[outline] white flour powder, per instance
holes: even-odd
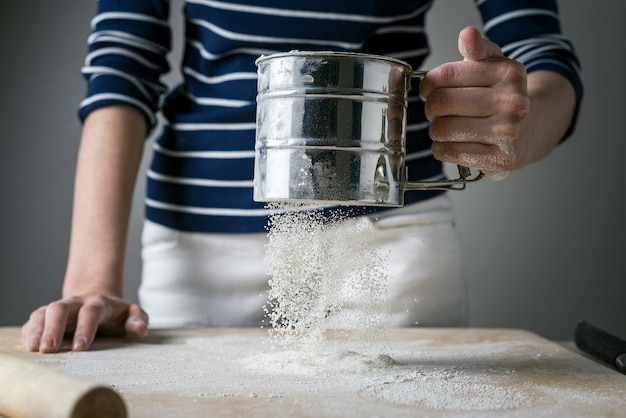
[[[278,342],[285,346],[297,344],[307,349],[313,349],[323,338],[324,330],[328,327],[361,330],[360,337],[366,339],[383,326],[385,318],[384,296],[386,291],[387,269],[385,259],[374,244],[374,231],[371,223],[365,219],[328,219],[322,210],[298,211],[298,205],[272,204],[272,209],[281,209],[270,216],[269,243],[267,252],[269,272],[271,276],[269,283],[269,302],[266,308],[268,318]]]
[[[500,416],[537,417],[571,416],[573,411],[580,417],[617,416],[613,411],[626,410],[626,392],[621,374],[608,375],[602,367],[571,352],[538,340],[529,340],[526,335],[510,333],[513,337],[505,343],[497,340],[495,332],[476,330],[482,336],[471,343],[453,339],[443,330],[438,334],[414,334],[386,331],[387,337],[377,339],[357,352],[352,350],[353,342],[348,331],[341,335],[329,332],[316,353],[270,348],[268,333],[262,330],[226,331],[212,330],[208,333],[179,330],[168,334],[156,332],[144,342],[126,345],[122,343],[91,352],[65,353],[39,358],[66,372],[96,380],[112,386],[138,409],[151,399],[167,399],[174,405],[205,404],[207,415],[223,409],[225,417],[234,405],[249,405],[256,416],[310,416],[343,417],[347,416],[440,417]],[[381,354],[379,344],[388,339],[391,343],[390,355]],[[473,338],[466,333],[465,341]],[[439,335],[433,340],[427,335]]]

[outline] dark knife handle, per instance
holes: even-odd
[[[584,321],[580,321],[577,325],[575,332],[575,343],[578,348],[589,355],[614,369],[626,374],[626,370],[622,361],[616,361],[621,360],[626,353],[626,341],[615,336]]]

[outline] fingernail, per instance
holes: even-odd
[[[74,351],[82,351],[86,349],[87,342],[85,338],[83,337],[76,337],[73,342],[72,349]]]
[[[128,325],[132,325],[131,331],[135,334],[139,336],[144,336],[146,335],[148,331],[147,329],[147,325],[145,321],[139,318],[131,318],[129,321]]]

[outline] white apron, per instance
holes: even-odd
[[[179,232],[146,220],[143,232],[143,268],[139,296],[140,303],[149,315],[151,328],[202,326],[221,327],[235,327],[269,325],[263,308],[267,303],[268,276],[266,265],[267,234],[211,234]],[[446,195],[358,220],[353,219],[345,221],[345,228],[353,227],[355,222],[371,222],[375,233],[375,246],[386,256],[388,279],[385,300],[388,326],[466,326],[466,293],[460,248],[449,199]],[[360,309],[352,303],[350,309]]]

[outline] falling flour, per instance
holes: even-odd
[[[277,341],[286,346],[297,344],[306,349],[312,349],[323,340],[324,331],[328,328],[347,328],[359,331],[360,338],[366,340],[384,325],[386,317],[384,299],[388,274],[384,257],[374,244],[374,230],[371,222],[364,218],[345,219],[338,215],[327,216],[322,209],[304,210],[300,206],[292,204],[272,204],[273,213],[270,217],[267,256],[270,279],[266,313]]]

